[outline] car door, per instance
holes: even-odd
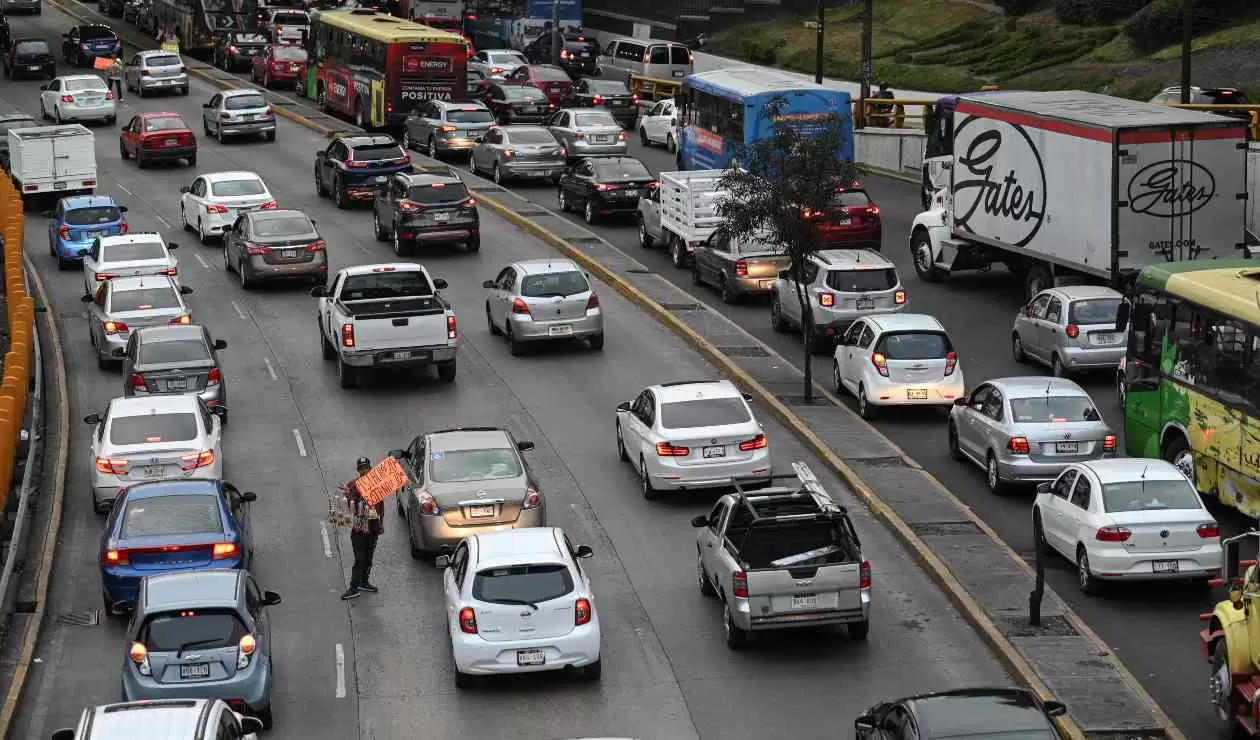
[[[78,46],[79,34],[79,30],[78,26],[73,26],[66,35],[66,39],[63,45],[63,54],[68,62],[70,59],[70,51]]]
[[[135,156],[139,151],[141,147],[141,139],[143,132],[143,119],[139,116],[135,116],[129,123],[123,134],[127,149],[132,156]]]
[[[141,63],[141,58],[139,54],[135,54],[124,66],[124,78],[126,85],[130,87],[138,83],[139,72]]]
[[[92,301],[88,303],[88,313],[89,329],[97,338],[97,348],[105,347],[102,323],[105,319],[105,310],[108,300],[109,282],[102,282],[96,290]]]
[[[1049,363],[1065,336],[1065,324],[1066,306],[1065,302],[1060,296],[1052,295],[1047,305],[1044,316],[1038,323],[1039,343],[1041,350],[1040,356],[1045,362]]]
[[[660,141],[660,127],[659,123],[665,105],[665,101],[658,101],[644,116],[641,125],[647,137],[650,142],[656,142]]]
[[[553,134],[557,139],[563,145],[571,151],[573,151],[573,143],[575,139],[575,130],[573,127],[574,118],[572,113],[568,111],[559,111],[552,116],[551,122],[548,125]]]
[[[711,234],[702,247],[697,249],[695,254],[696,262],[702,277],[705,281],[716,284],[725,268],[726,264],[731,261],[731,240],[728,234],[720,229]]]
[[[638,458],[642,453],[645,441],[648,437],[651,426],[654,422],[655,411],[653,394],[648,390],[644,390],[636,398],[630,409],[630,413],[626,414],[623,420],[623,444],[633,464],[637,467],[638,463]]]
[[[245,594],[246,608],[258,631],[260,646],[264,655],[271,656],[270,643],[270,625],[267,608],[263,604],[263,593],[252,575],[246,573]]]
[[[515,292],[518,277],[515,268],[507,267],[500,273],[495,282],[494,305],[496,320],[499,325],[506,326],[508,315]]]
[[[53,102],[59,94],[61,80],[58,78],[51,81],[41,93],[41,112],[47,117],[52,117],[54,108]]]
[[[842,337],[841,343],[842,357],[840,361],[840,375],[844,386],[855,391],[856,385],[854,378],[854,359],[859,350],[858,344],[866,327],[864,320],[857,320],[849,326]]]
[[[203,107],[203,117],[204,129],[208,130],[212,124],[218,125],[219,108],[221,104],[223,96],[216,93]]]
[[[981,446],[982,427],[979,418],[984,415],[984,410],[990,394],[993,390],[992,385],[982,384],[973,391],[967,403],[956,416],[955,428],[958,436],[959,446],[974,458],[984,459],[983,455],[976,451]]]
[[[469,61],[468,66],[473,69],[484,71],[488,68],[489,62],[488,55],[483,50],[475,54]]]
[[[1085,532],[1090,532],[1091,536],[1096,529],[1091,526],[1092,516],[1090,512],[1097,491],[1089,474],[1082,472],[1077,478],[1070,497],[1069,505],[1065,507],[1065,518],[1063,530],[1064,542],[1072,549],[1065,551],[1065,555],[1075,559],[1075,545],[1082,540]]]
[[[874,348],[876,335],[875,327],[868,322],[863,322],[864,324],[860,335],[856,336],[856,343],[853,347],[847,362],[847,371],[850,382],[856,393],[857,387],[864,382],[864,373]]]
[[[646,199],[653,205],[638,210],[643,219],[645,232],[654,240],[658,240],[662,237],[661,228],[661,206],[660,202],[661,194],[661,188],[653,188]]]
[[[1014,330],[1024,348],[1025,353],[1038,357],[1041,356],[1038,347],[1038,325],[1039,317],[1044,316],[1045,309],[1050,299],[1049,293],[1041,293],[1020,310],[1016,317]]]
[[[483,136],[482,140],[474,145],[473,154],[479,168],[489,170],[498,155],[499,149],[498,145],[502,143],[503,137],[501,131],[496,128],[492,128]]]
[[[242,539],[247,555],[251,546],[252,540],[250,529],[249,504],[244,501],[240,490],[233,485],[225,481],[221,485],[230,515],[242,533]],[[212,418],[204,419],[207,424],[212,424]],[[206,410],[203,416],[213,417]]]
[[[205,178],[199,177],[193,181],[188,191],[182,195],[181,207],[186,223],[194,226],[197,219],[202,215],[204,207],[204,194],[206,187]]]
[[[720,553],[723,547],[721,536],[730,507],[726,501],[719,501],[713,508],[707,518],[707,525],[699,531],[697,542],[699,550],[700,563],[705,577],[712,585],[718,581],[714,576],[717,572],[721,557]]]
[[[806,322],[802,316],[802,310],[797,293],[797,283],[791,276],[791,271],[787,270],[788,278],[779,278],[776,282],[776,288],[779,292],[780,309],[795,325],[803,327]],[[820,269],[819,265],[811,259],[807,259],[802,269],[802,279],[804,284],[800,286],[806,300],[810,300],[808,289],[817,280]]]
[[[1005,398],[998,388],[992,386],[980,413],[976,415],[977,428],[977,451],[978,459],[984,461],[989,450],[1004,447],[1008,441],[1004,431],[1005,417]]]
[[[1050,495],[1045,497],[1041,507],[1043,532],[1047,543],[1055,550],[1062,554],[1071,556],[1071,546],[1066,543],[1068,527],[1068,515],[1069,499],[1079,471],[1073,467],[1068,467],[1050,485]]]
[[[244,244],[248,238],[248,220],[242,215],[237,217],[230,230],[224,237],[224,249],[226,253],[226,258],[235,265],[239,260],[243,260]]]
[[[585,159],[578,163],[574,170],[574,177],[572,180],[572,191],[577,195],[580,202],[584,203],[589,197],[594,185],[595,171],[594,163],[589,159]]]

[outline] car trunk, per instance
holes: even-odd
[[[446,345],[448,336],[445,309],[436,298],[411,298],[407,299],[378,299],[360,300],[342,304],[354,318],[355,349],[369,351],[417,346]]]
[[[1103,450],[1105,432],[1099,422],[1092,421],[1084,422],[1066,422],[1051,424],[1032,424],[1020,425],[1016,433],[1026,437],[1030,447],[1030,458],[1037,462],[1059,462],[1066,463],[1097,458]]]
[[[558,165],[565,164],[565,158],[561,153],[562,148],[552,142],[547,144],[511,144],[513,155],[511,161],[553,161]]]
[[[943,333],[930,331],[891,332],[882,336],[874,352],[884,356],[889,381],[896,383],[937,382],[946,377],[946,371],[954,372],[957,362],[951,343]]]
[[[236,674],[239,648],[236,644],[211,649],[191,647],[184,651],[184,658],[177,658],[177,651],[161,652],[153,652],[149,654],[150,667],[157,682],[163,684],[196,684],[202,682],[222,681],[232,678]]]
[[[678,430],[666,429],[662,432],[671,446],[687,448],[688,455],[669,458],[673,462],[683,467],[736,462],[751,459],[755,450],[741,450],[739,446],[741,442],[751,442],[758,434],[750,422],[747,430],[732,432],[729,427],[700,427]]]
[[[521,514],[525,483],[523,478],[514,477],[495,481],[475,481],[456,483],[435,483],[441,490],[434,495],[446,524],[453,527],[509,524],[516,521]]]
[[[1197,527],[1212,522],[1212,516],[1206,511],[1188,509],[1170,509],[1127,512],[1117,512],[1109,515],[1116,526],[1127,528],[1131,534],[1124,551],[1135,554],[1151,554],[1184,552],[1197,550],[1206,543],[1215,543],[1215,539],[1206,539],[1199,536]],[[1169,533],[1166,538],[1162,536],[1163,531]]]
[[[177,568],[186,568],[191,569],[209,566],[212,562],[213,546],[226,541],[221,533],[207,533],[203,534],[181,536],[194,541],[174,545],[170,544],[170,536],[160,535],[127,538],[125,547],[130,565],[138,570],[171,570]]]
[[[260,206],[272,200],[271,196],[267,193],[254,195],[224,196],[211,195],[213,202],[229,209],[229,213],[224,216],[229,220],[234,220],[240,214],[255,210]]]
[[[590,291],[585,291],[576,294],[564,296],[555,296],[523,297],[533,319],[541,321],[567,319],[579,319],[585,317],[587,304],[590,297]]]
[[[948,361],[944,358],[902,360],[889,358],[886,362],[889,380],[895,383],[936,382],[946,377],[945,372]]]
[[[173,131],[171,132],[157,132],[146,134],[143,138],[143,147],[147,149],[158,150],[170,148],[181,148],[194,147],[196,143],[193,133]]]
[[[770,280],[776,279],[780,271],[788,269],[791,262],[790,256],[773,252],[765,252],[763,253],[741,253],[739,260],[745,263],[747,268],[746,277]]]
[[[143,378],[145,390],[150,393],[172,393],[199,392],[206,388],[209,372],[214,367],[213,363],[163,363],[136,367],[134,372]]]
[[[167,259],[159,260],[138,260],[104,264],[108,271],[106,274],[116,277],[141,276],[148,275],[175,275],[170,270],[174,269]]]
[[[575,597],[570,595],[538,604],[536,610],[530,606],[513,604],[508,605],[479,602],[475,608],[479,634],[486,642],[503,642],[557,638],[571,633],[575,626]]]
[[[190,467],[196,463],[183,459],[186,455],[195,461],[196,457],[202,450],[196,444],[194,439],[157,450],[146,444],[141,450],[134,445],[122,445],[113,447],[101,455],[115,461],[120,458],[128,460],[126,471],[117,476],[125,484],[154,480],[188,478],[198,473],[200,469]]]
[[[75,105],[92,106],[103,104],[108,91],[104,88],[92,88],[88,89],[76,90],[66,92],[73,98]]]
[[[95,55],[106,54],[112,55],[121,45],[116,37],[98,37],[81,41],[81,48],[84,48]]]
[[[464,201],[447,202],[433,203],[435,204],[414,204],[421,207],[418,211],[401,212],[401,221],[402,225],[420,228],[425,227],[454,226],[471,224],[476,213],[474,207],[461,205]]]
[[[142,75],[158,79],[177,77],[184,72],[184,67],[179,62],[174,64],[152,65],[143,68]]]
[[[833,521],[814,521],[806,519],[777,522],[751,527],[746,538],[740,531],[727,531],[728,542],[739,548],[738,557],[747,573],[750,612],[755,617],[769,617],[787,614],[804,616],[816,611],[861,611],[861,579],[858,549]],[[783,564],[794,559],[799,559],[796,564]],[[800,558],[805,554],[816,554],[811,558]]]
[[[168,324],[174,319],[184,314],[185,310],[179,306],[167,309],[148,309],[136,311],[123,311],[111,313],[109,318],[114,321],[125,323],[128,329],[128,333],[132,332],[139,328]]]
[[[609,145],[614,144],[618,141],[618,137],[624,133],[620,126],[613,124],[608,125],[601,125],[585,126],[581,128],[579,137],[590,143]]]
[[[283,265],[307,263],[315,259],[316,251],[307,249],[318,240],[318,236],[309,235],[298,238],[290,238],[260,241],[255,242],[255,246],[261,249],[264,263],[270,265]]]
[[[82,241],[104,236],[109,236],[121,234],[121,222],[103,225],[79,226],[68,224],[71,232],[70,240],[75,241]]]

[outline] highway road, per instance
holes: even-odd
[[[721,641],[718,608],[695,588],[692,516],[708,510],[713,496],[688,496],[651,504],[641,498],[633,471],[615,464],[612,408],[648,383],[714,374],[698,355],[607,287],[601,291],[610,337],[603,353],[558,347],[527,358],[511,358],[504,342],[483,329],[480,284],[509,260],[555,254],[543,244],[483,211],[483,248],[477,256],[437,250],[424,259],[433,274],[447,279],[464,334],[457,381],[388,377],[362,390],[343,392],[317,347],[313,299],[296,286],[244,292],[223,270],[220,248],[179,232],[177,191],[195,172],[180,165],[142,170],[119,160],[115,128],[96,129],[102,189],[128,207],[132,230],[157,229],[173,240],[196,319],[229,344],[222,357],[232,402],[232,423],[225,433],[226,478],[260,496],[253,508],[259,582],[284,594],[272,617],[277,650],[276,738],[415,737],[542,738],[619,735],[667,740],[764,738],[781,734],[787,720],[795,737],[851,736],[852,717],[879,699],[916,692],[1010,680],[981,641],[890,535],[859,506],[852,506],[875,572],[875,625],[867,644],[816,633],[777,636],[755,650],[734,654]],[[443,622],[439,571],[408,557],[405,536],[392,514],[376,561],[379,592],[348,603],[337,600],[349,574],[348,540],[322,527],[330,487],[347,479],[359,454],[378,459],[425,429],[486,423],[502,425],[538,445],[530,455],[555,523],[595,549],[595,587],[604,627],[605,672],[598,686],[557,679],[506,680],[480,690],[456,692]],[[126,654],[121,625],[110,619],[97,626],[74,626],[75,615],[100,605],[96,558],[101,519],[92,513],[87,489],[89,426],[73,425],[63,528],[47,622],[13,737],[38,738],[74,722],[82,706],[118,700],[118,670]],[[249,168],[262,174],[283,207],[302,208],[318,222],[335,268],[393,258],[372,236],[369,211],[341,212],[316,196],[307,174],[323,137],[281,119],[277,143],[200,141],[198,172]],[[121,375],[96,369],[87,340],[79,274],[57,271],[47,251],[45,220],[29,214],[26,246],[46,286],[65,344],[73,420],[100,408],[122,389]],[[175,110],[194,125],[212,89],[195,79],[190,97],[127,99],[119,123],[138,110]],[[72,21],[47,5],[43,17],[13,18],[14,35],[39,34],[54,43]],[[0,86],[0,101],[9,109],[37,112],[37,81]],[[766,418],[766,428],[779,466],[806,456],[791,434]],[[842,501],[856,504],[835,478],[823,476]]]

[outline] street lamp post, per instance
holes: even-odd
[[[1193,10],[1194,0],[1183,0],[1182,16],[1183,22],[1182,35],[1180,100],[1182,104],[1190,103],[1192,67],[1191,59],[1193,31]]]
[[[814,22],[816,26],[816,48],[815,71],[815,83],[821,85],[823,80],[824,54],[824,0],[817,0],[816,11],[816,19]]]
[[[551,64],[555,65],[559,65],[560,61],[560,52],[563,42],[563,36],[561,32],[559,23],[560,9],[560,0],[552,0],[551,5]]]

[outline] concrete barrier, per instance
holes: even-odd
[[[923,133],[908,129],[886,129],[869,127],[855,131],[855,157],[857,165],[874,173],[896,177],[916,183],[920,182],[926,137]]]

